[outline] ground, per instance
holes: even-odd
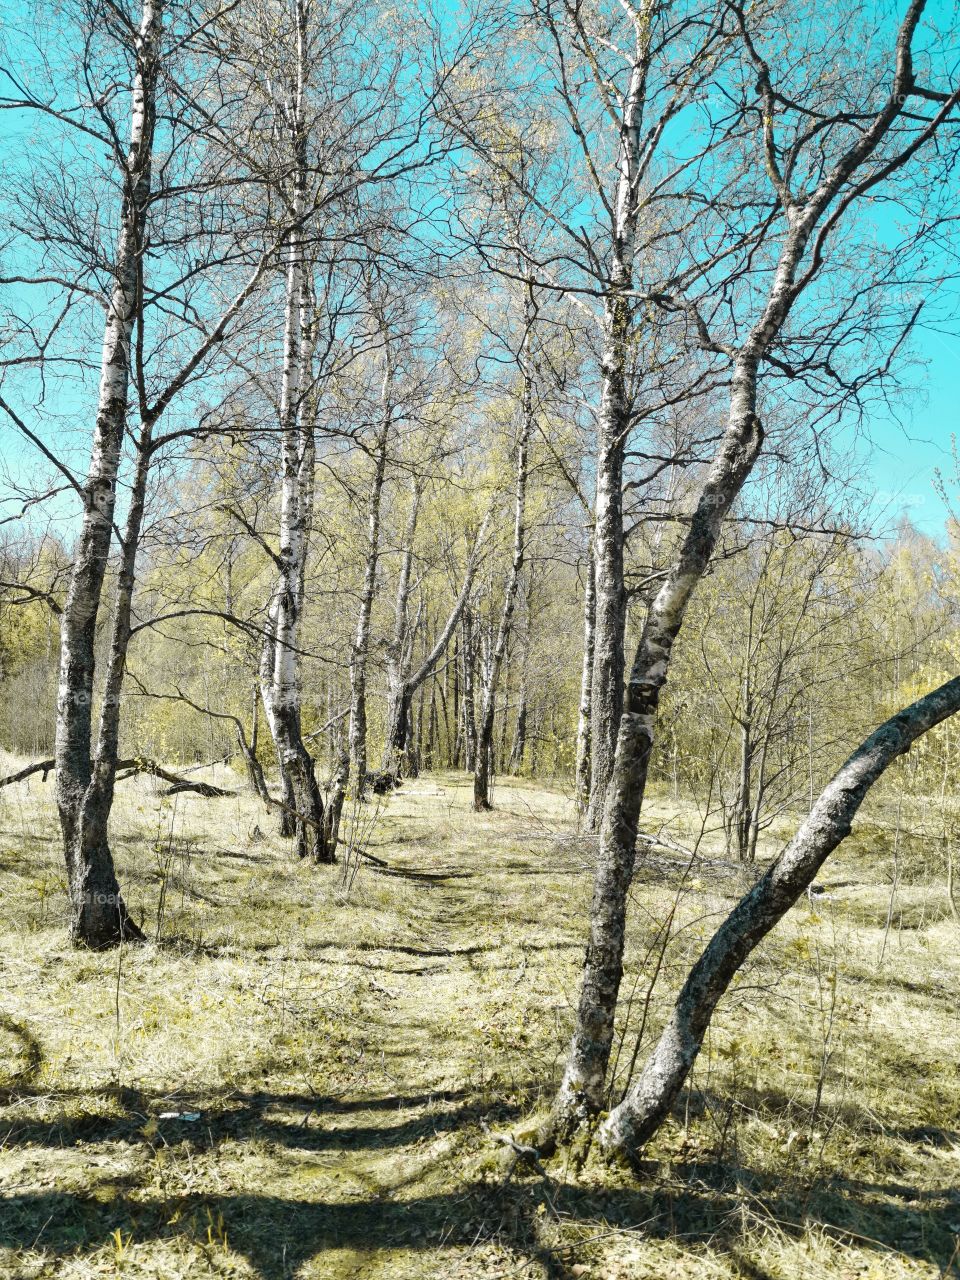
[[[533,782],[498,783],[492,814],[472,813],[470,779],[452,774],[425,776],[357,815],[355,851],[336,869],[298,865],[237,777],[220,768],[215,780],[238,790],[235,798],[163,797],[151,780],[123,782],[114,818],[114,852],[127,897],[152,942],[101,955],[72,951],[65,941],[63,883],[50,784],[36,778],[0,793],[0,1275],[8,1277],[370,1278],[543,1277],[939,1277],[960,1273],[960,1061],[958,928],[936,884],[889,884],[882,827],[865,823],[823,875],[827,896],[798,904],[723,1004],[682,1105],[648,1151],[640,1177],[559,1156],[542,1171],[515,1165],[499,1133],[528,1141],[556,1082],[576,992],[594,847],[577,834],[569,795]],[[685,870],[684,856],[663,850],[642,860],[634,890],[617,1075],[619,1089],[647,1050],[685,968],[750,876],[711,859]],[[664,794],[648,807],[647,820],[683,843],[693,816]]]

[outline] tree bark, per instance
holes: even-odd
[[[302,738],[299,639],[314,492],[315,437],[310,413],[304,413],[304,393],[311,373],[313,329],[309,274],[304,259],[306,250],[302,228],[306,195],[306,142],[304,120],[306,17],[303,5],[298,5],[296,86],[289,108],[293,162],[292,212],[294,229],[287,237],[286,301],[280,411],[281,446],[278,575],[269,609],[268,634],[263,645],[260,668],[262,699],[276,750],[283,795],[281,834],[295,836],[297,855],[323,864],[334,860],[324,841],[323,804],[313,761]]]
[[[387,459],[391,413],[388,407],[388,390],[391,373],[388,353],[388,368],[384,383],[384,419],[376,449],[374,474],[368,502],[368,539],[367,556],[358,614],[356,633],[350,663],[351,701],[348,737],[350,765],[358,795],[364,794],[367,769],[366,671],[369,649],[371,616],[375,593],[380,550],[381,509]]]
[[[586,567],[586,579],[584,591],[584,637],[576,751],[576,772],[575,789],[577,812],[582,815],[586,813],[589,804],[592,772],[591,744],[592,740],[592,684],[595,649],[595,630],[596,612],[594,551],[592,541]]]
[[[412,578],[414,546],[422,496],[422,484],[415,476],[411,483],[411,501],[404,533],[401,563],[394,609],[394,629],[385,653],[388,691],[387,724],[383,769],[387,771],[402,768],[407,744],[407,720],[409,716],[409,698],[405,707],[405,685],[410,643],[408,611]]]
[[[782,204],[787,227],[769,289],[757,317],[739,350],[728,349],[732,364],[728,424],[707,476],[680,551],[650,608],[633,663],[604,812],[587,947],[576,1024],[551,1123],[553,1132],[567,1133],[602,1108],[622,967],[627,896],[633,872],[637,831],[653,742],[658,701],[689,600],[707,569],[723,520],[751,471],[762,446],[763,431],[756,413],[759,364],[781,331],[794,303],[816,276],[828,231],[857,195],[870,188],[872,178],[848,185],[888,132],[914,89],[910,44],[924,8],[924,0],[913,0],[897,36],[892,83],[886,103],[804,199],[795,198],[784,184],[771,143],[774,109],[769,72],[761,66],[758,85],[768,110],[764,137],[768,170]],[[922,135],[929,138],[960,95],[960,91],[948,97]],[[914,141],[883,167],[887,174],[911,157],[920,144]],[[804,271],[804,256],[821,220],[825,222],[813,244],[811,259]]]
[[[533,425],[533,390],[531,372],[525,367],[523,371],[523,390],[520,427],[516,448],[513,552],[496,637],[492,646],[485,676],[475,750],[474,807],[478,812],[490,809],[490,775],[497,687],[511,629],[525,553],[526,535],[525,522],[529,443]],[[529,285],[524,353],[528,353],[533,319],[533,305]]]
[[[815,878],[823,863],[845,838],[870,787],[896,758],[906,752],[917,738],[960,710],[960,678],[954,678],[893,716],[870,735],[847,760],[820,795],[807,818],[778,859],[730,913],[688,975],[666,1027],[636,1083],[600,1127],[598,1137],[602,1150],[632,1159],[665,1120],[696,1059],[716,1005],[751,952],[778,923]]]
[[[473,624],[473,613],[468,607],[464,611],[462,631],[463,674],[462,715],[464,758],[465,768],[472,773],[476,766],[476,749],[475,682],[476,660],[476,637]]]
[[[84,513],[62,616],[56,738],[56,792],[66,860],[71,910],[71,936],[76,943],[99,948],[142,936],[131,920],[118,885],[106,834],[112,784],[91,759],[96,627],[112,537],[118,474],[128,407],[132,344],[140,297],[141,259],[151,188],[156,88],[162,17],[162,0],[145,0],[135,44],[136,68],[133,85],[130,143],[125,166],[120,231],[104,334],[98,404],[89,472],[84,487]],[[127,544],[124,566],[132,575],[135,547]]]
[[[577,1022],[553,1116],[560,1132],[569,1132],[602,1107],[622,968],[627,895],[632,877],[639,815],[645,789],[658,702],[689,599],[708,566],[725,512],[736,498],[759,453],[763,433],[753,408],[756,386],[756,363],[749,362],[737,372],[730,422],[720,450],[711,467],[678,558],[650,608],[634,660],[604,814]]]
[[[629,414],[625,390],[626,343],[629,331],[629,307],[624,299],[615,299],[608,303],[605,330],[606,347],[602,361],[603,385],[598,434],[597,471],[594,522],[594,591],[595,595],[594,656],[591,683],[591,775],[587,825],[593,831],[600,826],[606,794],[612,774],[624,694],[624,637],[626,618],[626,594],[624,582],[623,512],[622,507],[623,461]]]

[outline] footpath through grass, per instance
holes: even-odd
[[[128,899],[154,942],[103,955],[75,952],[65,943],[63,883],[51,785],[34,779],[0,794],[0,1275],[9,1277],[312,1278],[776,1276],[960,1276],[960,1061],[958,928],[929,888],[891,890],[855,842],[829,874],[830,898],[797,907],[724,1004],[681,1110],[655,1142],[641,1180],[557,1159],[547,1174],[513,1167],[489,1131],[527,1136],[557,1077],[575,998],[594,847],[575,836],[572,806],[563,794],[524,782],[497,785],[494,813],[474,815],[468,778],[452,774],[424,777],[362,812],[357,831],[370,860],[326,870],[297,864],[253,799],[162,798],[150,780],[123,784],[114,822],[116,860]],[[682,857],[665,855],[643,863],[634,894],[617,1078],[620,1088],[649,1045],[684,968],[745,883],[736,869],[706,861],[684,876]],[[664,800],[649,811],[683,840],[684,811]]]

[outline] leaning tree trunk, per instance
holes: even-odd
[[[763,306],[743,345],[732,356],[728,426],[708,473],[680,552],[650,608],[634,660],[618,737],[614,769],[605,803],[587,949],[576,1023],[561,1086],[555,1103],[551,1129],[568,1132],[586,1116],[602,1109],[622,966],[627,895],[633,872],[637,829],[655,731],[656,710],[688,602],[707,568],[724,518],[751,471],[762,446],[763,432],[756,414],[758,365],[781,331],[794,303],[813,279],[831,222],[826,211],[832,207],[835,221],[854,197],[848,189],[846,204],[834,205],[839,193],[878,146],[902,110],[912,84],[910,44],[924,5],[918,0],[911,7],[898,34],[894,80],[885,105],[804,200],[791,197],[784,240]],[[772,122],[773,93],[768,76],[761,75],[760,86]],[[813,262],[802,271],[804,256],[820,220],[826,220],[814,245]],[[771,177],[782,184],[772,154],[768,149]],[[953,109],[955,97],[949,98],[936,118]],[[913,145],[900,153],[902,163],[917,149]],[[598,645],[599,639],[600,558],[598,554]],[[870,188],[871,178],[861,179],[860,193]],[[627,145],[633,135],[625,125]]]
[[[869,736],[838,771],[816,801],[808,817],[784,851],[724,921],[688,975],[667,1024],[636,1083],[600,1127],[598,1135],[602,1150],[632,1159],[665,1120],[695,1062],[716,1005],[745,960],[810,885],[826,859],[850,832],[852,822],[870,787],[896,758],[906,752],[917,738],[960,710],[960,678],[955,678],[892,717]]]
[[[251,736],[248,743],[242,722],[238,717],[235,724],[238,744],[247,770],[249,785],[256,796],[269,806],[272,801],[266,783],[263,769],[258,757],[259,717],[259,689],[254,681],[252,697],[252,715]]]
[[[763,430],[756,414],[758,365],[779,334],[794,303],[815,274],[799,270],[817,224],[848,179],[875,148],[903,106],[903,85],[909,82],[909,44],[902,31],[898,39],[897,72],[889,102],[804,203],[793,208],[769,292],[754,326],[732,361],[728,425],[707,476],[680,552],[651,606],[634,659],[618,739],[614,771],[606,798],[577,1020],[550,1127],[566,1132],[603,1107],[606,1075],[621,977],[628,888],[632,878],[638,822],[646,783],[660,693],[666,681],[674,645],[690,599],[708,567],[724,517],[748,478],[762,446]],[[903,29],[913,31],[921,10],[914,5]]]
[[[633,664],[605,808],[577,1019],[560,1090],[554,1106],[553,1125],[561,1134],[570,1132],[592,1114],[602,1109],[622,968],[628,890],[632,877],[639,816],[645,789],[660,694],[666,681],[672,650],[693,592],[709,565],[724,515],[739,493],[759,453],[764,435],[754,411],[756,388],[756,359],[739,359],[734,375],[730,420],[721,447],[709,471],[680,553],[650,608]]]
[[[474,793],[474,809],[483,812],[490,808],[489,790],[497,687],[511,628],[525,552],[526,530],[525,521],[529,442],[533,424],[533,392],[531,374],[525,368],[520,429],[518,434],[515,484],[513,553],[496,637],[492,646],[485,676],[475,750]],[[529,343],[531,323],[530,305],[527,316],[526,343]]]
[[[591,783],[592,699],[593,668],[595,652],[595,628],[596,614],[594,550],[591,542],[586,568],[586,579],[584,591],[584,639],[576,750],[576,770],[575,789],[577,812],[582,815],[586,813],[589,803]]]
[[[124,171],[124,189],[113,285],[105,323],[98,405],[89,471],[84,487],[84,513],[62,616],[56,735],[56,794],[64,845],[71,910],[71,937],[79,944],[102,948],[128,937],[139,937],[119,890],[105,829],[109,811],[102,773],[96,778],[91,742],[96,629],[113,528],[117,481],[128,406],[131,352],[139,299],[139,272],[151,186],[158,52],[162,14],[162,0],[144,0],[136,48],[136,69],[133,87],[130,144]]]

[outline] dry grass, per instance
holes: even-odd
[[[955,1248],[960,1230],[960,1060],[958,931],[933,889],[900,888],[889,928],[890,884],[855,840],[825,878],[840,888],[817,910],[799,905],[724,1003],[681,1110],[656,1141],[640,1182],[589,1163],[577,1173],[560,1157],[549,1179],[505,1168],[480,1126],[523,1133],[553,1085],[569,1027],[590,886],[590,843],[568,838],[574,822],[565,796],[528,783],[498,786],[494,814],[474,816],[463,776],[423,777],[363,816],[365,847],[390,868],[363,863],[349,887],[343,870],[298,866],[251,799],[162,798],[148,780],[123,784],[114,819],[115,852],[127,894],[155,942],[105,955],[78,954],[64,945],[63,886],[50,786],[35,780],[0,793],[0,1078],[4,1104],[0,1121],[0,1274],[12,1277],[391,1277],[934,1277],[959,1273]],[[699,867],[678,893],[678,867],[665,858],[642,867],[635,889],[619,1078],[622,1085],[646,1007],[643,1053],[689,960],[738,890],[737,878]],[[656,992],[646,993],[665,917],[677,905]],[[649,812],[682,832],[684,812],[663,798]]]

